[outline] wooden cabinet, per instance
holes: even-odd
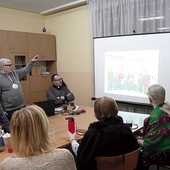
[[[26,33],[23,32],[9,31],[0,30],[0,50],[1,52],[5,52],[14,53],[12,52],[22,53],[27,52],[27,38]]]
[[[12,48],[12,52],[23,53],[27,53],[27,38],[26,33],[22,32],[16,32],[10,31],[10,40]]]
[[[30,97],[30,89],[29,91],[30,87],[29,79],[28,79],[24,81],[19,82],[21,83],[21,84],[24,95],[25,105],[27,105],[31,102]]]
[[[0,33],[0,43],[1,41],[0,46],[0,52],[2,53],[6,53],[4,52],[8,53],[6,52],[10,53],[11,47],[10,49],[9,35],[9,31],[5,31],[1,30]]]
[[[47,89],[51,86],[52,86],[51,79],[51,75],[39,75],[35,76],[30,76],[30,80],[31,94],[31,101],[34,102],[38,101],[47,100],[46,93]]]
[[[28,45],[29,57],[30,59],[34,56],[38,54],[40,58],[41,61],[47,61],[56,60],[56,50],[55,50],[56,48],[55,37],[54,35],[38,34],[32,33],[28,33],[27,35],[28,41]]]
[[[47,100],[46,93],[47,89],[51,86],[52,86],[51,80],[51,74],[52,74],[57,72],[56,71],[56,39],[54,35],[41,34],[29,33],[27,34],[28,44],[28,51],[29,59],[32,59],[32,57],[38,54],[40,58],[39,59],[40,62],[38,62],[37,61],[36,66],[40,67],[44,66],[45,68],[45,72],[49,72],[50,74],[50,75],[40,75],[39,70],[36,74],[38,75],[34,75],[30,76],[30,96],[31,102],[33,102]]]
[[[6,58],[10,59],[13,64],[14,69],[19,69],[25,67],[29,60],[31,60],[34,56],[38,54],[40,58],[39,61],[34,63],[34,66],[39,63],[40,66],[44,65],[45,69],[45,72],[49,72],[50,74],[48,75],[41,75],[41,71],[39,74],[35,74],[34,76],[30,73],[20,81],[24,95],[25,99],[25,105],[26,105],[32,102],[39,101],[47,100],[46,95],[46,91],[51,85],[52,87],[51,78],[51,74],[55,73],[56,73],[56,43],[55,36],[53,35],[41,34],[12,31],[0,30],[0,58]]]
[[[0,50],[0,58],[6,58],[10,59],[13,64],[14,62],[14,60],[10,52],[1,52]],[[0,42],[1,42],[1,41],[0,40]]]
[[[26,66],[26,65],[28,61],[28,59],[26,58],[28,58],[26,53],[12,53],[13,62],[14,64],[13,66],[15,70],[20,69]],[[20,80],[20,81],[24,95],[25,103],[26,105],[29,104],[30,100],[30,87],[29,74],[26,75],[28,76],[26,76]]]

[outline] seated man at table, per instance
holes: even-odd
[[[51,80],[53,84],[53,86],[48,89],[46,93],[48,101],[49,100],[55,100],[55,104],[56,106],[60,106],[64,104],[68,104],[69,102],[74,100],[75,99],[74,94],[70,92],[70,91],[66,85],[63,81],[63,80],[58,74],[54,74],[51,76]]]
[[[98,120],[98,121],[90,124],[87,131],[84,135],[83,139],[81,141],[80,146],[77,142],[75,137],[75,133],[73,134],[69,132],[68,133],[68,138],[71,143],[71,145],[72,149],[77,156],[77,170],[96,170],[97,166],[95,160],[96,156],[115,156],[125,154],[133,151],[139,148],[139,146],[130,128],[125,124],[124,124],[122,119],[119,115],[117,117],[118,109],[116,102],[110,97],[100,97],[95,100],[94,107],[94,112],[95,116]]]

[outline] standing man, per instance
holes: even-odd
[[[73,101],[75,99],[74,94],[72,94],[63,81],[63,80],[58,74],[54,74],[51,76],[51,80],[53,84],[53,86],[48,89],[46,95],[47,95],[47,99],[50,100],[55,100],[56,107],[57,106],[62,106],[60,105],[70,102],[68,101]]]
[[[15,111],[25,106],[24,100],[24,96],[21,85],[19,80],[26,76],[31,70],[33,66],[33,63],[39,59],[38,55],[35,55],[32,60],[28,62],[26,66],[23,68],[17,70],[13,70],[12,64],[10,59],[5,58],[1,58],[0,61],[0,108],[3,112],[8,118],[10,120],[13,113]]]

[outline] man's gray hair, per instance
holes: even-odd
[[[0,61],[0,70],[2,70],[3,65],[4,65],[11,62],[11,60],[6,58],[1,58]]]

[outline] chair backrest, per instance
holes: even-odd
[[[97,170],[132,170],[136,168],[137,166],[139,154],[139,149],[136,150],[129,153],[117,156],[103,157],[96,157],[97,165]]]

